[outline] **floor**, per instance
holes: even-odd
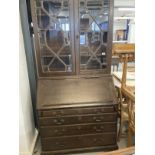
[[[123,65],[124,64],[120,63],[118,65],[118,70],[117,69],[117,67],[115,66],[111,66],[111,73],[113,73],[113,71],[120,71],[122,71],[123,67]],[[134,67],[135,66],[135,62],[128,62],[127,66],[128,65],[130,67]]]
[[[36,146],[34,150],[34,154],[32,155],[40,155],[41,149],[40,139],[39,138],[36,144]],[[120,141],[121,142],[118,142],[119,149],[122,148],[128,147],[127,146],[127,137],[123,137],[125,138],[121,138]],[[87,153],[73,154],[76,155],[96,155],[97,152],[92,152],[94,153]]]

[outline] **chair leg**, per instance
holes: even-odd
[[[130,128],[128,128],[128,146],[129,148],[132,144],[131,143],[132,134]]]
[[[122,122],[120,118],[120,124],[118,134],[117,141],[120,141],[120,139],[122,131]]]
[[[118,72],[118,67],[119,67],[117,64],[117,70]]]

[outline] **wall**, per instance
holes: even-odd
[[[32,155],[33,150],[37,137],[38,133],[36,129],[35,130],[34,119],[33,114],[31,97],[29,81],[28,77],[28,73],[26,59],[25,51],[24,46],[23,35],[21,27],[21,20],[19,20],[19,42],[19,70],[20,74],[19,75],[20,82],[19,93],[20,91],[19,98],[19,117],[20,115],[19,122],[19,140],[20,144],[19,147],[19,151],[20,155]]]
[[[131,20],[129,24],[129,30],[128,43],[135,43],[135,21],[133,20]]]
[[[127,20],[116,20],[114,21],[113,30],[113,40],[116,40],[116,31],[119,30],[124,29],[125,30],[127,26]]]
[[[113,38],[114,42],[118,42],[114,40],[116,40],[115,34],[116,30],[122,29],[126,29],[127,27],[127,20],[125,19],[129,19],[132,21],[129,23],[129,27],[128,38],[126,41],[119,41],[123,43],[124,42],[132,43],[136,42],[134,40],[134,22],[135,12],[130,10],[122,11],[118,9],[121,8],[135,8],[135,0],[114,0],[114,19]]]
[[[34,116],[36,116],[36,97],[37,79],[37,75],[35,63],[35,54],[33,44],[32,38],[30,32],[30,26],[28,20],[28,14],[30,11],[30,6],[28,4],[30,3],[29,0],[19,0],[19,8],[21,20],[22,29],[24,42],[24,45],[26,57],[28,71],[28,75],[29,79],[31,93],[32,103]],[[38,118],[34,117],[35,123],[36,126],[37,124],[37,119]]]
[[[116,7],[124,6],[135,7],[135,0],[114,0],[114,3]]]

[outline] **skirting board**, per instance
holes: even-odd
[[[36,128],[35,131],[34,137],[32,142],[31,147],[29,151],[30,152],[20,152],[19,155],[33,155],[34,150],[38,137],[38,130]]]

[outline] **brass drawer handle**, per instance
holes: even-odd
[[[55,134],[59,134],[60,135],[64,133],[62,132],[66,131],[64,129],[60,130],[55,129],[54,132]]]
[[[59,125],[63,124],[64,123],[64,119],[58,119],[60,120],[55,120],[53,121]]]
[[[95,122],[99,122],[103,121],[104,117],[102,116],[98,117],[93,117],[93,120],[97,121]]]
[[[99,117],[101,118],[94,117],[93,119],[97,122],[98,122],[102,121],[104,117]]]
[[[94,127],[94,129],[96,132],[100,132],[104,130],[103,129],[105,128],[101,127],[100,128]]]
[[[64,121],[64,119],[59,120],[63,123]]]
[[[63,119],[54,119],[53,122],[59,125],[64,123],[65,120]]]
[[[56,119],[54,119],[54,123],[57,123],[59,121]]]

